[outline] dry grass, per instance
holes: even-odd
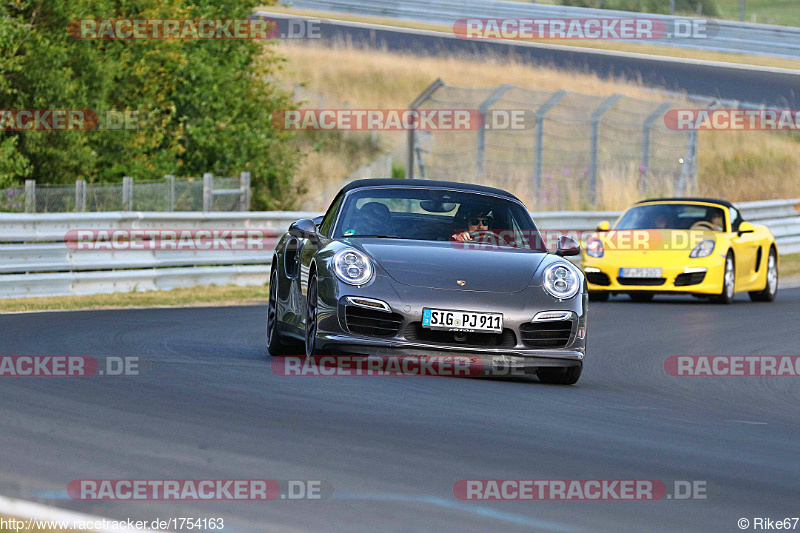
[[[289,59],[281,75],[286,83],[304,83],[309,89],[349,102],[353,107],[372,108],[404,108],[438,76],[451,85],[470,87],[493,87],[503,83],[553,92],[567,87],[570,91],[599,96],[609,96],[616,93],[645,100],[657,101],[662,99],[657,92],[644,87],[635,80],[605,80],[593,75],[532,66],[497,57],[487,57],[482,60],[448,57],[426,57],[344,47],[327,47],[283,43],[278,50]],[[800,167],[800,146],[798,139],[785,134],[730,132],[701,132],[699,136],[698,193],[736,201],[800,197],[800,180],[796,179],[796,169]],[[375,155],[375,149],[346,151],[334,142],[327,147],[319,140],[320,149],[312,152],[300,175],[318,187],[331,187],[367,160],[366,154]],[[639,198],[638,169],[630,166],[600,175],[598,209],[622,209]],[[535,209],[529,194],[529,177],[516,178],[508,175],[503,183]],[[402,148],[406,135],[385,133],[380,136],[381,149],[386,150]],[[565,201],[566,209],[589,209],[580,197]],[[648,196],[666,195],[653,184],[647,192]],[[681,105],[680,99],[669,98]]]
[[[183,307],[209,305],[220,306],[266,304],[268,297],[268,286],[241,287],[237,286],[199,286],[199,287],[161,291],[104,294],[73,296],[29,298],[0,299],[0,313],[9,312],[86,309],[111,309],[137,307]]]
[[[761,66],[794,69],[800,69],[800,61],[789,59],[764,56],[687,49],[675,47],[612,41],[558,39],[560,40],[534,40],[530,42],[635,53],[711,61],[736,63]],[[271,6],[266,6],[258,9],[266,12],[287,13],[296,15],[385,25],[389,26],[453,33],[452,26],[414,21],[380,17]]]

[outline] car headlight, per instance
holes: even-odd
[[[549,266],[544,270],[543,277],[543,288],[550,295],[560,299],[569,299],[576,295],[580,289],[580,278],[571,267],[560,261]]]
[[[713,251],[715,247],[715,240],[704,240],[695,247],[690,254],[690,258],[700,258],[709,256]]]
[[[591,257],[598,258],[602,258],[604,255],[604,248],[601,240],[597,238],[589,238],[587,241],[586,254]]]
[[[366,255],[359,251],[354,249],[346,249],[340,251],[335,254],[333,260],[335,273],[340,280],[351,285],[362,285],[368,282],[371,278],[373,274],[373,269],[371,261]]]

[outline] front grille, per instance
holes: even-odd
[[[422,327],[421,322],[412,322],[405,328],[404,333],[405,339],[413,341],[422,341],[431,343],[464,346],[493,347],[511,347],[516,346],[516,337],[511,329],[504,329],[502,333],[459,333],[467,338],[459,342],[454,338],[457,332],[453,332],[440,330],[433,330]]]
[[[600,272],[591,272],[585,274],[588,282],[596,285],[607,286],[611,284],[610,278],[607,274]]]
[[[700,284],[704,279],[706,272],[698,272],[694,273],[683,273],[678,275],[675,280],[674,285],[677,286],[686,286]]]
[[[573,320],[555,320],[551,321],[533,322],[524,324],[520,326],[520,331],[523,344],[528,347],[535,348],[562,348],[568,345],[572,336],[573,326]]]
[[[366,335],[382,337],[391,337],[397,335],[403,322],[403,318],[401,314],[363,308],[346,304],[345,309],[345,322],[347,329],[351,332]]]
[[[655,286],[663,285],[667,279],[663,278],[644,278],[622,277],[617,277],[618,284],[625,285]]]

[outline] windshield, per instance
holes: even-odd
[[[716,231],[724,231],[725,225],[724,210],[718,207],[693,204],[655,204],[637,206],[628,210],[617,224],[614,229],[619,230],[648,229],[670,229]]]
[[[388,188],[367,188],[354,191],[348,196],[339,216],[333,237],[338,239],[365,237],[473,243],[479,243],[500,248],[511,248],[535,251],[546,251],[538,231],[526,210],[518,203],[485,194],[434,189],[392,187]]]

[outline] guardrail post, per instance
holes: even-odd
[[[645,177],[649,168],[650,150],[650,135],[652,127],[656,119],[663,115],[672,104],[671,102],[665,102],[660,105],[647,117],[643,123],[643,138],[642,159],[641,166],[643,170],[640,173],[640,191],[643,196],[646,192],[646,181]]]
[[[203,211],[208,212],[212,210],[213,202],[213,198],[212,194],[213,190],[213,177],[212,173],[205,173],[203,177]]]
[[[588,193],[589,200],[592,206],[596,206],[598,164],[599,134],[599,124],[603,114],[609,110],[622,96],[621,94],[614,94],[603,102],[592,114],[591,119],[591,136],[590,140],[591,144],[590,153],[591,158],[590,167],[590,179]]]
[[[163,175],[168,187],[167,196],[167,212],[174,212],[175,202],[175,179],[174,175]]]
[[[75,212],[82,212],[86,210],[86,184],[85,180],[80,179],[75,181]]]
[[[251,189],[250,191],[251,183],[251,172],[241,172],[240,177],[240,186],[241,190],[240,205],[240,211],[249,211],[250,207]]]
[[[414,179],[415,147],[416,147],[415,132],[415,128],[413,127],[408,129],[407,143],[406,166],[406,179]],[[424,102],[430,98],[433,93],[446,84],[438,77],[434,82],[423,91],[408,107],[409,110],[415,110]]]
[[[25,213],[36,213],[36,183],[34,179],[25,180]]]
[[[125,211],[133,211],[133,177],[123,177],[122,192],[122,201],[123,205],[122,210]]]
[[[534,205],[538,205],[539,193],[541,189],[542,175],[543,151],[543,122],[546,115],[569,91],[561,90],[551,95],[549,99],[536,110],[535,117],[536,122],[535,137],[534,174],[535,190],[533,195]]]
[[[480,105],[478,110],[483,120],[482,126],[477,132],[476,160],[477,174],[482,175],[485,170],[484,162],[486,131],[486,114],[490,107],[496,103],[513,85],[508,84],[504,84],[493,91]]]

